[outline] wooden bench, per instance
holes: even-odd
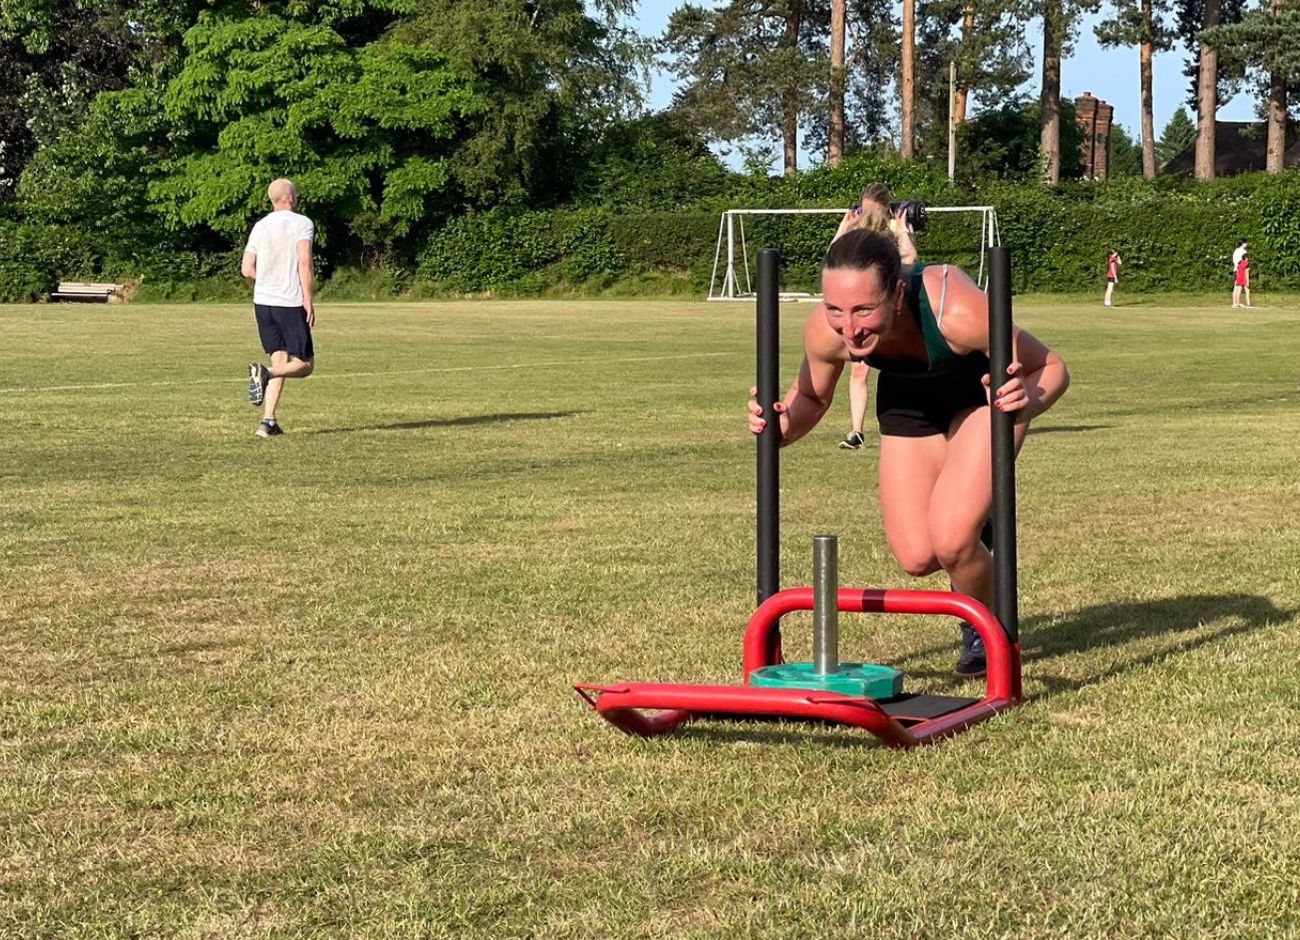
[[[121,300],[121,293],[123,285],[111,283],[65,282],[60,282],[57,291],[51,295],[51,301],[76,302],[117,302]]]

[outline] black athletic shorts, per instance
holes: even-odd
[[[876,411],[881,434],[904,437],[921,437],[947,433],[955,416],[962,411],[975,407],[987,406],[988,400],[981,378],[988,367],[982,366],[976,371],[969,369],[946,376],[925,375],[916,377],[880,372],[877,384]]]
[[[289,307],[254,304],[257,326],[264,351],[269,354],[279,351],[287,351],[291,357],[303,360],[314,360],[314,346],[304,307]]]

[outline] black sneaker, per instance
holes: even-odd
[[[257,406],[263,404],[267,384],[270,378],[269,373],[265,366],[257,363],[250,363],[248,368],[249,376],[249,400],[252,405]]]
[[[983,641],[970,623],[963,621],[959,624],[962,632],[962,641],[960,653],[954,671],[955,675],[962,678],[976,678],[984,676],[987,668],[986,659],[986,653]]]
[[[864,443],[864,437],[862,433],[855,431],[846,436],[838,445],[841,449],[852,450],[860,449]]]
[[[262,420],[259,424],[255,432],[256,436],[266,438],[283,435],[284,431],[277,423],[266,420]]]

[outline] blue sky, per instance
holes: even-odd
[[[1096,42],[1093,30],[1099,18],[1093,15],[1082,24],[1073,54],[1062,65],[1062,92],[1064,97],[1075,98],[1087,91],[1111,104],[1115,110],[1115,120],[1137,141],[1140,137],[1138,48],[1103,49]],[[1188,83],[1181,71],[1186,57],[1181,48],[1155,56],[1153,67],[1153,105],[1155,132],[1158,137],[1174,111],[1185,101]],[[636,26],[643,35],[656,36],[662,33],[672,12],[682,4],[676,0],[644,0],[639,5]],[[1255,119],[1253,96],[1243,93],[1219,109],[1219,120],[1247,121]],[[674,84],[671,75],[656,72],[653,77],[649,103],[654,110],[664,108],[670,101]],[[1034,78],[1024,89],[1036,96],[1041,58],[1041,30],[1033,26],[1029,40],[1035,55]],[[801,153],[801,164],[806,165],[807,156]],[[1195,121],[1195,111],[1189,108],[1189,114]]]

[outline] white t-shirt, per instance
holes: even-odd
[[[255,304],[288,307],[303,306],[304,298],[298,267],[298,243],[302,241],[312,242],[314,235],[314,226],[310,219],[291,210],[276,210],[259,220],[252,229],[245,251],[256,255],[256,273],[253,300]]]
[[[1247,254],[1247,247],[1238,247],[1233,254],[1233,258],[1232,265],[1234,274],[1243,257]]]

